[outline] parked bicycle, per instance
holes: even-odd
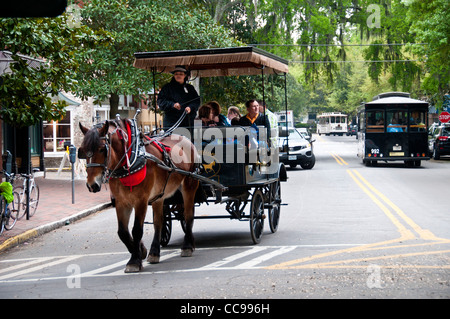
[[[20,197],[19,192],[15,191],[11,183],[11,175],[6,172],[2,172],[6,175],[6,182],[0,184],[1,191],[0,198],[0,211],[1,215],[0,220],[0,234],[2,234],[4,230],[11,230],[15,225],[19,217]]]
[[[15,187],[20,196],[19,213],[19,219],[26,215],[27,200],[26,195],[26,187],[27,177],[29,177],[29,217],[32,217],[36,211],[39,201],[39,187],[35,181],[34,173],[40,170],[34,168],[32,174],[29,175],[25,174],[20,174],[21,177],[23,177],[23,185]]]

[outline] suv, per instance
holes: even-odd
[[[307,140],[294,128],[290,126],[289,131],[284,127],[279,127],[279,133],[278,144],[280,151],[279,156],[279,160],[286,165],[290,165],[291,168],[295,168],[298,164],[304,169],[310,169],[314,167],[315,163],[315,157],[313,153],[313,148],[312,143],[316,140]]]
[[[436,160],[440,159],[441,154],[442,155],[450,155],[450,125],[444,125],[440,127],[439,126],[437,134],[435,134],[434,144],[433,151],[433,156]]]

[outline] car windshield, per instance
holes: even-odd
[[[293,128],[289,129],[289,137],[288,135],[289,140],[301,141],[305,140],[303,136],[295,129],[291,129]],[[284,141],[286,140],[286,137],[282,137],[281,140]]]
[[[443,128],[442,131],[442,136],[450,136],[450,128]]]
[[[289,139],[302,140],[303,138],[303,137],[297,130],[293,129],[289,129]]]

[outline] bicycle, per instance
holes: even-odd
[[[18,192],[12,189],[13,200],[8,204],[6,198],[2,195],[0,195],[0,211],[1,215],[0,220],[0,234],[2,234],[4,230],[11,230],[15,225],[18,219],[20,202],[20,196]],[[9,182],[11,175],[4,172],[7,182]]]
[[[39,186],[35,183],[34,172],[38,171],[40,170],[34,168],[32,174],[28,175],[26,174],[20,174],[23,178],[23,186],[17,186],[16,188],[18,191],[20,197],[19,208],[19,219],[23,218],[26,214],[26,205],[27,207],[26,198],[26,193],[25,193],[27,178],[29,178],[29,217],[33,216],[37,208],[39,201]]]

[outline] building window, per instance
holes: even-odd
[[[44,121],[43,125],[44,145],[44,152],[64,152],[64,142],[66,141],[71,142],[71,111],[66,111],[65,117],[59,121],[52,121],[50,122]]]

